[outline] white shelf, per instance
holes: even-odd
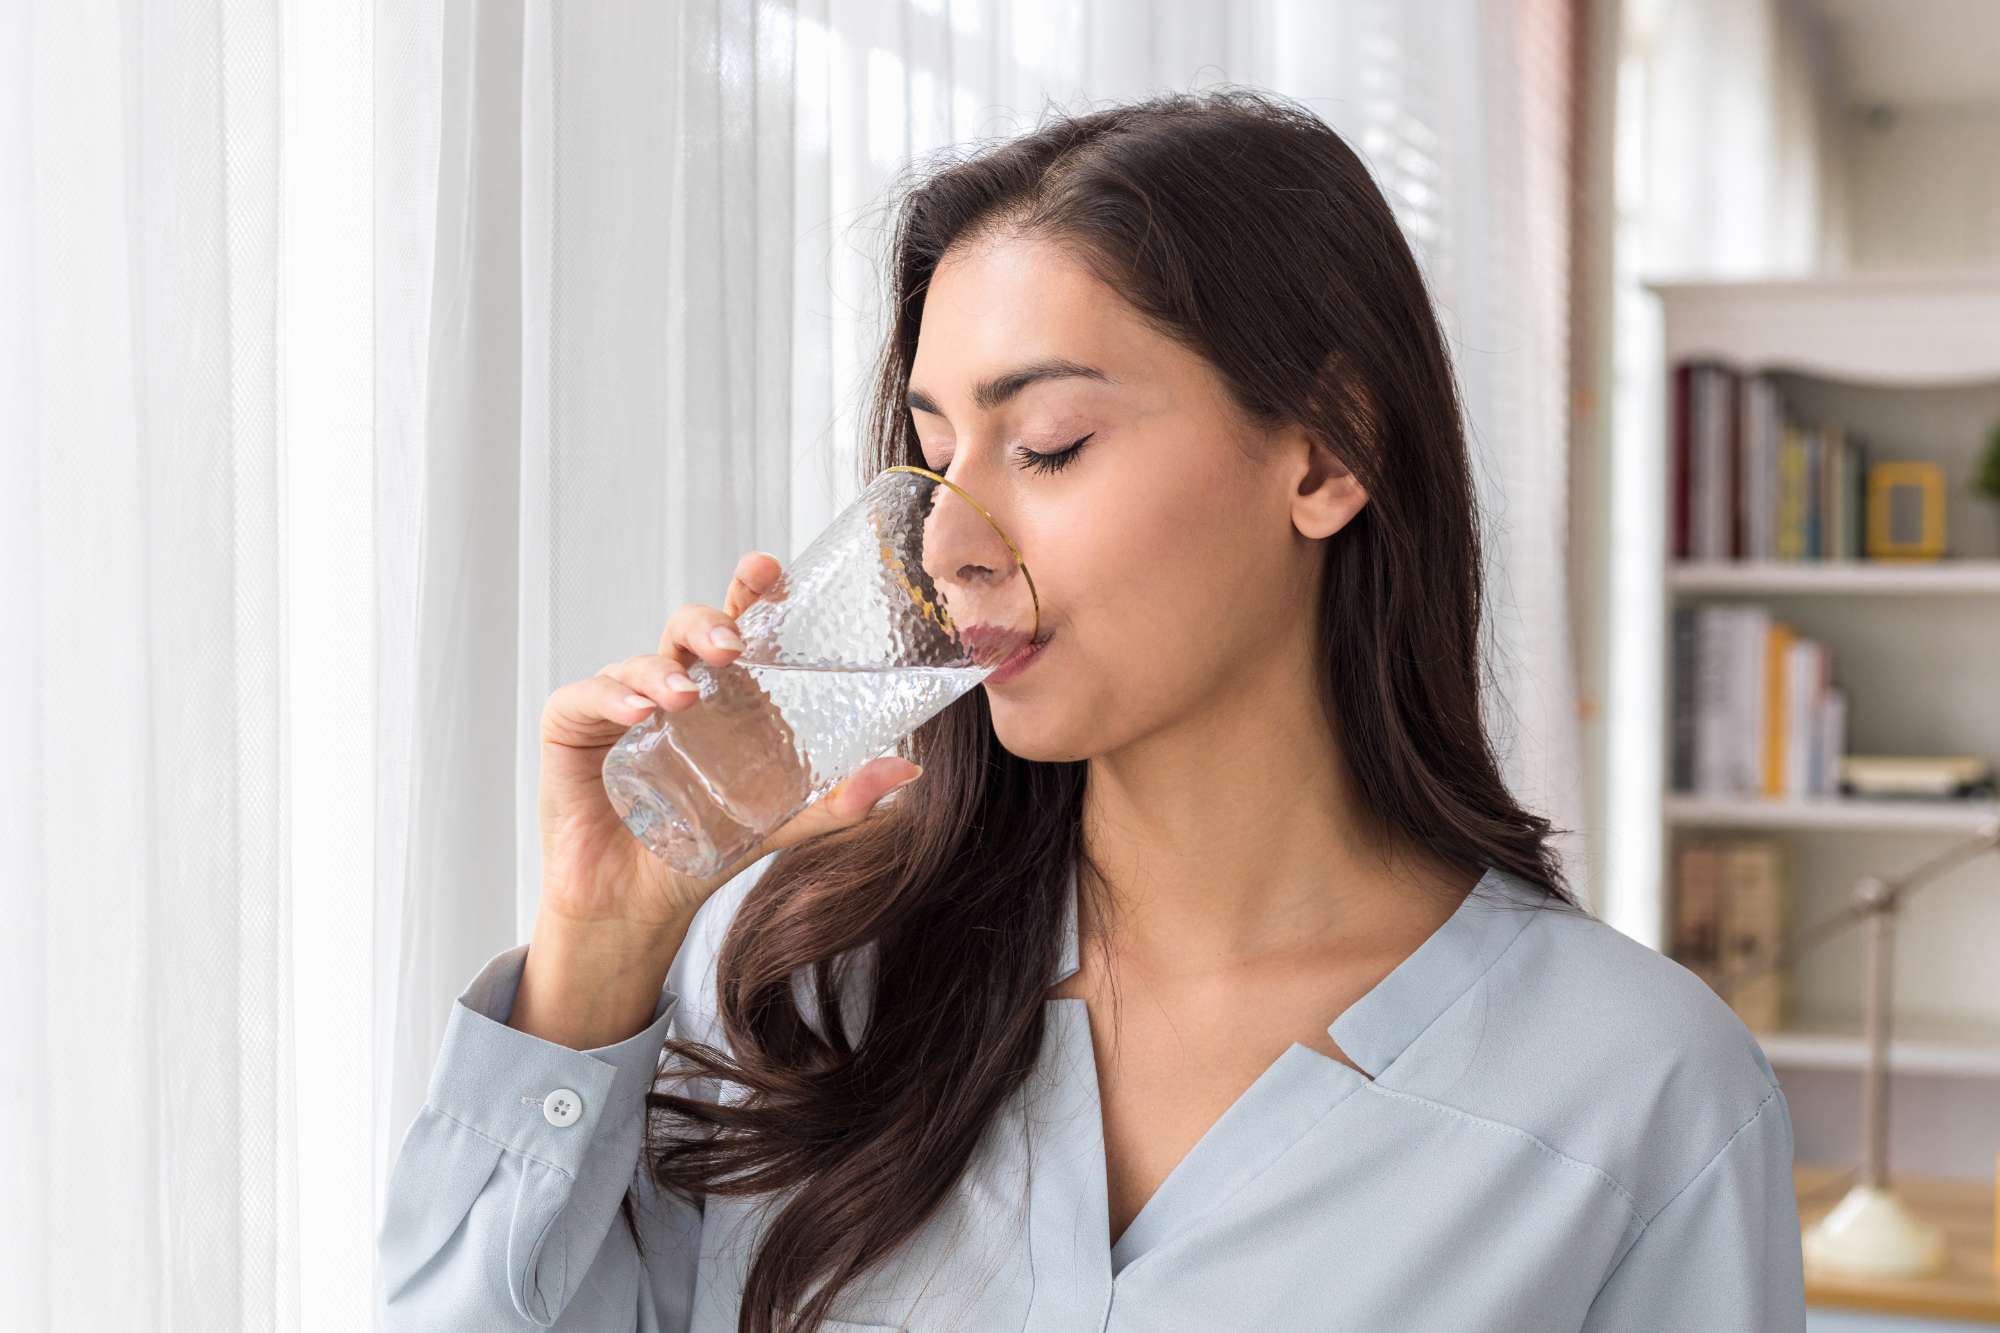
[[[1960,1019],[1914,1016],[1892,1018],[1888,1067],[1893,1074],[1981,1078],[2000,1078],[2000,1025]],[[1857,1072],[1864,1068],[1866,1049],[1859,1017],[1845,1020],[1803,1020],[1777,1031],[1759,1031],[1754,1033],[1773,1067]]]
[[[1748,828],[1773,831],[1806,830],[1899,834],[1930,833],[1975,836],[2000,829],[2000,801],[1891,800],[1838,796],[1808,796],[1775,798],[1751,795],[1711,796],[1675,794],[1665,800],[1665,817],[1670,826]]]
[[[1669,364],[1685,357],[1715,356],[1749,368],[1785,368],[1857,382],[1885,385],[1947,385],[1989,380],[2000,374],[2000,324],[1992,316],[2000,300],[2000,270],[1967,270],[1947,273],[1858,274],[1754,280],[1661,280],[1644,283],[1669,307],[1664,349]]]
[[[1668,565],[1669,589],[1679,594],[1890,594],[1900,596],[1957,595],[2000,596],[2000,559],[1949,559],[1925,564],[1900,565],[1874,561],[1679,561]]]
[[[2000,270],[1974,266],[1953,268],[1869,268],[1840,273],[1810,273],[1767,276],[1719,276],[1695,272],[1679,274],[1657,273],[1641,285],[1660,294],[1678,291],[1754,300],[1778,293],[1832,294],[1934,290],[1950,295],[1974,287],[2000,284]]]

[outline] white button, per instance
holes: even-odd
[[[558,1127],[566,1127],[573,1124],[580,1118],[582,1111],[581,1099],[577,1093],[570,1089],[560,1088],[549,1093],[543,1101],[543,1114],[549,1123]]]

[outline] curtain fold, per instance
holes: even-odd
[[[1494,572],[1490,701],[1510,780],[1528,804],[1580,827],[1564,562],[1567,0],[1187,0],[785,0],[564,4],[549,0],[26,0],[0,14],[0,737],[0,880],[12,930],[0,933],[0,1134],[32,1150],[0,1156],[0,1304],[22,1328],[258,1330],[371,1325],[373,1233],[389,1162],[422,1098],[451,1001],[480,962],[528,933],[540,884],[534,810],[540,706],[552,689],[613,659],[649,650],[678,602],[716,599],[742,551],[793,552],[855,493],[854,452],[883,326],[889,202],[918,158],[1031,128],[1040,114],[1228,80],[1296,95],[1349,137],[1381,179],[1434,287],[1464,386]]]
[[[417,419],[413,457],[391,461],[398,480],[416,487],[405,508],[415,519],[414,559],[403,573],[415,590],[404,642],[408,712],[375,738],[408,780],[377,813],[399,824],[400,861],[388,866],[383,911],[398,922],[387,943],[393,981],[371,997],[384,1011],[388,1079],[375,1108],[375,1185],[386,1185],[387,1161],[419,1104],[455,989],[443,994],[467,952],[497,953],[514,939],[511,898],[518,878],[513,835],[518,699],[524,482],[521,396],[523,347],[521,134],[525,11],[518,0],[446,0],[441,9],[435,197],[410,201],[436,216],[424,313],[423,397],[405,406]]]
[[[0,1262],[0,1303],[23,1328],[192,1327],[211,1314],[236,1323],[241,1290],[274,1281],[282,1123],[271,1107],[284,1020],[272,967],[282,866],[283,729],[273,720],[279,685],[275,326],[268,301],[276,270],[275,14],[229,15],[218,2],[166,9],[55,5],[8,7],[0,241],[7,278],[4,444],[7,564],[0,627],[6,686],[6,974],[10,991],[4,1040],[6,1244]],[[223,128],[254,105],[264,124],[230,137]]]

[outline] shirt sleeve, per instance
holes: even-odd
[[[645,1095],[653,1084],[664,1040],[677,1032],[683,1006],[670,978],[648,1027],[618,1044],[578,1051],[507,1026],[528,946],[521,945],[495,956],[454,1004],[426,1097],[393,1164],[377,1243],[385,1329],[434,1332],[519,1329],[686,1330],[690,1317],[701,1208],[656,1191],[638,1166]],[[637,1191],[641,1252],[620,1210],[629,1186]]]
[[[1613,1330],[1701,1330],[1705,1333],[1803,1333],[1806,1327],[1802,1253],[1793,1172],[1793,1132],[1783,1091],[1774,1086],[1757,1111],[1686,1185],[1652,1216],[1603,1283],[1586,1316],[1580,1333],[1609,1333]]]

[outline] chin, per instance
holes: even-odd
[[[995,693],[988,696],[994,735],[1003,748],[1016,757],[1037,762],[1071,762],[1088,757],[1092,747],[1079,729],[1050,701],[1036,701],[1026,697],[1011,698]]]

